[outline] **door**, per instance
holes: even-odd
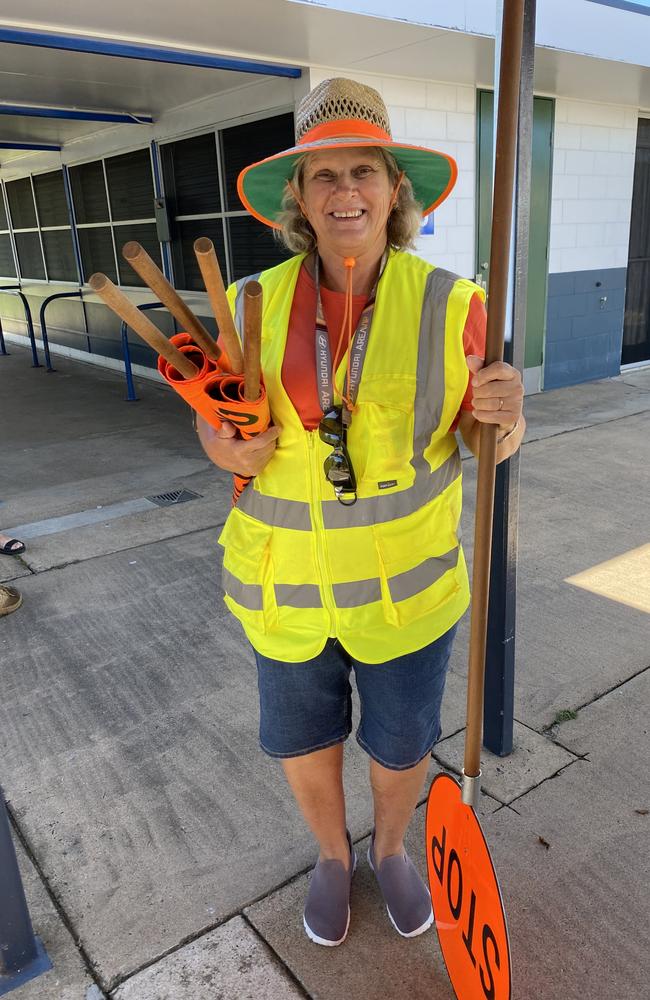
[[[527,303],[524,365],[525,369],[540,369],[540,378],[543,360],[548,274],[548,258],[550,214],[552,131],[553,127],[553,99],[535,97],[533,107],[532,161],[530,204],[531,208],[528,260]],[[478,211],[477,274],[487,285],[491,226],[494,114],[494,94],[490,91],[478,91]]]
[[[631,219],[629,251],[621,365],[650,360],[650,119],[639,119],[638,129]]]

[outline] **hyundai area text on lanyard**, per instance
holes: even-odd
[[[320,257],[315,253],[314,276],[316,287],[316,311],[315,334],[316,360],[316,380],[318,387],[318,396],[323,415],[319,429],[321,439],[334,446],[334,451],[324,465],[326,478],[333,484],[336,499],[346,506],[356,502],[356,482],[346,444],[347,430],[352,421],[352,412],[358,393],[369,340],[377,287],[388,258],[388,252],[384,252],[377,277],[353,335],[348,341],[347,395],[342,392],[343,400],[341,407],[334,405],[334,374],[332,368],[332,354],[320,289]],[[350,269],[348,273],[344,318],[337,346],[337,355],[346,324],[351,324],[352,298],[352,274]],[[346,261],[346,267],[354,266],[354,260]],[[343,497],[351,490],[353,499]]]

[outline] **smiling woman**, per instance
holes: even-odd
[[[369,856],[394,927],[405,938],[423,933],[433,921],[429,893],[404,849],[403,839],[425,780],[430,752],[440,736],[440,707],[456,625],[469,603],[469,583],[459,536],[461,480],[456,428],[474,449],[479,422],[497,423],[503,431],[499,460],[516,450],[523,432],[521,379],[508,365],[482,367],[485,336],[484,292],[474,284],[409,254],[422,217],[449,195],[456,177],[456,165],[447,154],[393,141],[384,102],[376,91],[348,79],[325,80],[300,103],[296,118],[296,146],[243,169],[237,191],[251,214],[273,228],[296,256],[256,276],[263,288],[262,366],[274,427],[249,442],[238,441],[228,424],[215,432],[199,419],[198,430],[207,455],[221,468],[255,475],[228,518],[223,533],[225,603],[242,624],[256,654],[260,700],[260,743],[265,753],[282,760],[287,779],[320,848],[303,915],[305,931],[314,943],[340,945],[348,931],[350,886],[356,859],[346,824],[342,746],[352,729],[350,676],[353,670],[362,710],[356,739],[369,756],[376,825]],[[228,289],[231,308],[238,314],[245,279]]]
[[[350,166],[351,179],[358,178],[363,189],[364,183],[376,178],[377,173],[386,175],[392,192],[397,190],[396,202],[388,216],[386,231],[388,243],[397,249],[413,249],[420,228],[422,217],[422,208],[415,199],[410,179],[400,170],[394,157],[386,150],[379,147],[367,147],[362,150],[350,149],[341,149],[339,155],[346,154],[352,158]],[[326,152],[305,155],[296,165],[290,184],[286,188],[282,202],[282,211],[277,217],[281,228],[276,230],[276,237],[294,253],[309,252],[313,251],[318,241],[318,236],[300,205],[300,196],[311,173],[317,175],[324,174],[322,181],[323,186],[335,184],[337,176],[321,158],[329,156]]]

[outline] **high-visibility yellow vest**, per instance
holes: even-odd
[[[405,252],[391,251],[379,284],[366,357],[347,446],[358,481],[358,501],[350,507],[339,503],[322,467],[332,449],[320,440],[318,431],[305,430],[282,385],[281,374],[294,291],[303,258],[302,254],[256,276],[264,288],[262,366],[273,422],[282,429],[273,458],[247,488],[227,519],[219,541],[225,548],[223,579],[226,605],[239,620],[253,646],[264,656],[296,663],[317,656],[329,637],[336,637],[356,660],[377,663],[420,649],[446,632],[461,616],[469,604],[469,583],[458,531],[461,507],[461,464],[455,435],[449,431],[467,388],[468,373],[463,346],[463,332],[472,294],[484,295],[478,286]],[[243,279],[227,291],[238,329],[242,329]],[[338,403],[345,383],[345,357],[334,376]]]

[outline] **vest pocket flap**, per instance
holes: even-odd
[[[226,521],[218,541],[225,548],[224,563],[240,577],[239,567],[247,576],[260,577],[262,572],[272,533],[272,527],[246,515],[235,508],[230,514]]]
[[[382,583],[384,611],[387,622],[403,626],[432,611],[449,600],[460,590],[456,570],[459,560],[460,549],[451,521],[451,515],[446,497],[442,496],[409,517],[375,525],[373,529],[377,551],[382,569]]]
[[[406,414],[412,413],[416,388],[416,379],[414,375],[398,374],[389,374],[373,375],[364,373],[359,392],[357,402],[360,407],[367,403],[371,403],[380,406],[395,408]]]

